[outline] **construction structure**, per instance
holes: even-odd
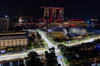
[[[48,22],[63,22],[64,18],[64,8],[60,7],[40,7],[44,9],[43,19],[45,23]]]

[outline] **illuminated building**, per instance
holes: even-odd
[[[59,31],[60,32],[53,31],[49,33],[49,37],[50,36],[54,38],[64,38],[63,32]]]
[[[10,26],[10,18],[8,17],[0,17],[0,32],[7,32]]]
[[[64,8],[58,7],[42,7],[40,8],[44,8],[44,12],[43,19],[46,24],[46,20],[48,22],[63,22],[64,18]],[[57,15],[57,13],[58,13],[58,14]]]
[[[0,33],[0,48],[9,47],[22,46],[26,46],[28,41],[27,36],[28,35],[24,32],[18,32],[14,33]]]
[[[23,17],[20,17],[19,19],[19,23],[25,22],[24,21]]]
[[[65,28],[59,27],[60,28],[50,29],[48,35],[54,38],[62,38],[60,39],[65,38],[66,34],[67,34],[67,30]]]
[[[33,24],[35,19],[33,18],[35,17],[27,16],[12,16],[11,19],[12,25],[15,26],[17,25],[17,26],[21,26],[22,24],[25,25],[23,24],[27,25],[25,24],[29,25]],[[20,25],[18,25],[18,24],[19,24]]]
[[[83,38],[80,36],[87,34],[87,30],[85,28],[73,27],[66,27],[68,28],[58,27],[60,28],[49,29],[48,31],[48,35],[53,38],[57,38],[62,39],[68,37],[81,38]]]
[[[74,24],[76,26],[86,26],[86,24],[84,20],[78,19],[74,19],[66,21],[70,24]]]
[[[86,34],[87,32],[88,31],[84,28],[74,27],[70,27],[69,29],[69,33],[73,34],[82,35]]]
[[[89,21],[92,26],[97,25],[99,25],[98,20],[99,19],[90,19]]]
[[[64,22],[63,25],[63,27],[75,27],[75,24],[71,24],[67,22]]]
[[[34,22],[35,18],[34,20],[34,17],[28,16],[21,16],[19,17],[12,17],[12,26],[17,27],[15,26],[19,26],[23,29],[30,28],[38,27],[37,26],[41,24]],[[41,18],[41,20],[42,20],[42,19]]]
[[[91,21],[98,21],[98,19],[91,19]]]

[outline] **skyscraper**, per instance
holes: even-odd
[[[7,32],[10,26],[10,18],[8,17],[0,17],[0,32]]]

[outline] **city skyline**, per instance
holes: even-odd
[[[47,0],[49,1],[45,0],[41,0],[35,1],[31,0],[27,1],[23,0],[20,1],[18,0],[13,1],[9,0],[11,1],[4,0],[6,1],[1,1],[0,3],[1,9],[0,7],[1,12],[0,10],[0,16],[8,15],[9,16],[27,16],[42,17],[43,15],[43,9],[39,8],[42,6],[53,7],[61,7],[65,8],[65,17],[69,18],[73,18],[88,19],[95,18],[99,19],[100,15],[99,17],[99,10],[100,12],[99,5],[100,7],[99,3],[100,1],[98,0],[93,1],[89,0],[88,1],[86,0],[82,1],[78,0],[77,1],[67,0],[68,1],[64,0]]]
[[[99,6],[100,6],[99,2],[100,2],[99,0],[76,0],[78,1],[72,0],[1,0],[0,3],[0,66],[99,66],[100,64],[100,27],[99,29],[100,24],[99,19],[100,21],[100,16],[99,12],[100,12]]]

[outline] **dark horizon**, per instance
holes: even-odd
[[[38,17],[42,17],[43,15],[43,9],[39,8],[42,6],[45,6],[50,7],[48,6],[53,7],[61,7],[65,8],[65,17],[68,18],[75,18],[84,19],[88,19],[95,18],[100,19],[100,13],[99,15],[100,10],[99,8],[100,4],[99,3],[100,1],[98,0],[93,1],[91,0],[87,0],[89,1],[85,0],[82,1],[80,0],[75,1],[71,0],[66,0],[68,1],[64,0],[47,0],[49,1],[45,0],[34,0],[36,1],[30,0],[20,0],[22,1],[16,0],[15,1],[9,0],[10,1],[6,0],[4,1],[2,0],[0,3],[0,16],[8,15],[9,16],[33,16],[37,18]]]

